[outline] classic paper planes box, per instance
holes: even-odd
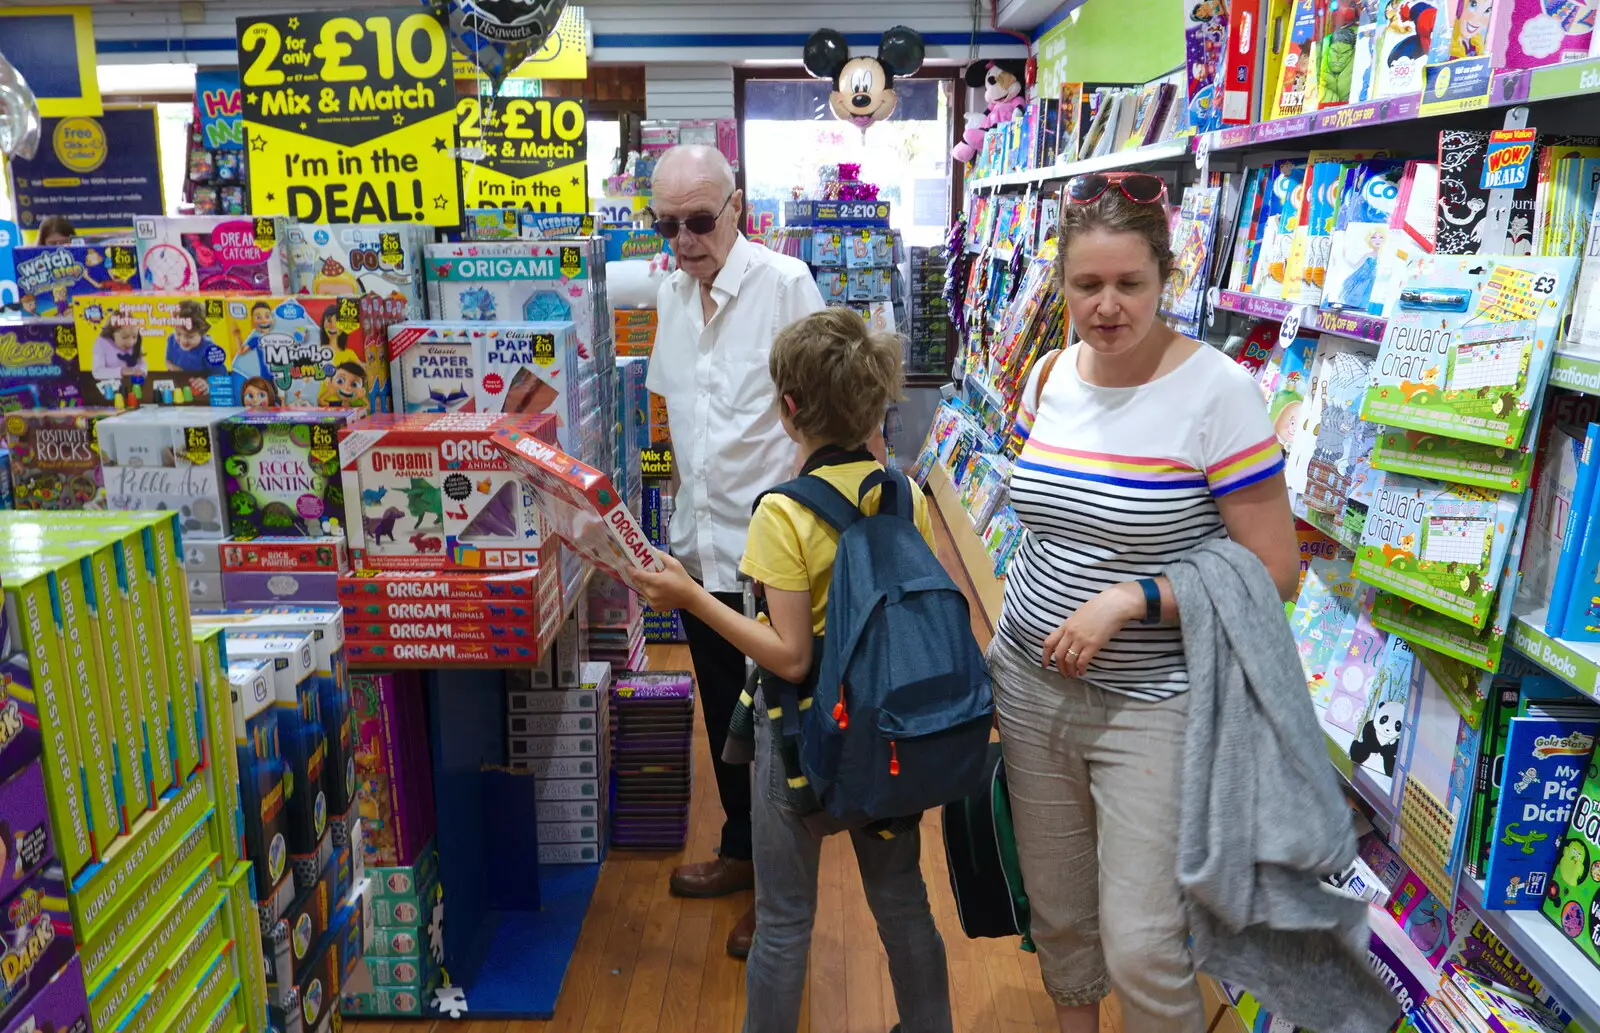
[[[43,320],[0,320],[0,413],[33,408],[66,408],[84,405],[78,359],[76,324],[72,320],[69,304],[67,318]]]
[[[456,413],[372,417],[341,432],[339,442],[344,481],[346,524],[353,562],[358,569],[424,570],[439,569],[508,570],[534,568],[539,564],[540,526],[532,491],[490,439],[499,430],[513,431],[532,440],[555,441],[555,419],[547,415]]]
[[[230,536],[242,542],[265,536],[294,537],[318,537],[335,533],[344,515],[343,483],[339,472],[338,433],[358,416],[349,409],[314,409],[306,410],[247,410],[224,423],[220,437]]]
[[[18,247],[13,251],[19,300],[23,314],[30,317],[72,317],[72,299],[80,295],[114,293],[139,288],[139,269],[136,249],[125,245],[95,246],[67,245]]]
[[[359,298],[299,295],[243,299],[238,307],[248,311],[234,326],[239,348],[232,367],[238,403],[250,408],[347,408],[359,411],[386,411],[389,407],[386,385],[387,351],[382,340],[369,342]],[[380,353],[382,371],[370,370],[374,350]]]
[[[248,311],[245,298],[172,293],[131,292],[122,294],[80,296],[72,302],[77,332],[79,366],[84,382],[83,392],[94,405],[130,408],[143,404],[192,405],[234,405],[232,366],[237,349],[235,327]]]
[[[630,512],[607,476],[558,450],[545,440],[510,426],[494,434],[494,442],[531,487],[545,533],[558,536],[577,553],[631,585],[630,572],[662,569],[636,516]]]
[[[287,222],[282,218],[219,216],[143,216],[133,221],[142,285],[149,290],[179,293],[213,292],[287,294],[295,292],[288,253]]]
[[[478,372],[474,364],[476,336],[487,329],[483,323],[407,322],[390,327],[388,333],[390,364],[395,386],[395,410],[406,413],[474,412],[478,409],[476,396]]]
[[[385,223],[350,225],[291,224],[287,232],[294,277],[301,293],[332,296],[374,295],[403,302],[405,319],[420,319],[424,316],[422,262],[422,246],[432,240],[431,230],[411,224]]]

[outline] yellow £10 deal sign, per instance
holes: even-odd
[[[402,8],[361,12],[361,18],[329,12],[238,19],[242,106],[249,154],[252,212],[314,223],[413,222],[439,226],[459,226],[462,206],[453,150],[455,98],[447,30],[437,13]]]
[[[587,212],[586,114],[583,102],[576,99],[462,96],[458,101],[459,129],[462,148],[461,176],[468,208],[517,208],[554,212]]]

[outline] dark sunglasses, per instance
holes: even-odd
[[[681,220],[674,217],[659,217],[655,223],[654,228],[657,234],[667,240],[674,240],[684,227],[697,236],[705,236],[714,232],[721,215],[731,201],[731,192],[715,215],[701,213],[689,216]]]
[[[1092,173],[1077,176],[1068,181],[1066,191],[1068,199],[1074,204],[1090,204],[1100,199],[1114,184],[1129,201],[1139,204],[1152,204],[1165,199],[1167,191],[1165,181],[1158,176],[1142,173]]]

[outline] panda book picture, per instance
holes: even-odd
[[[1383,648],[1375,675],[1368,683],[1366,704],[1358,716],[1354,733],[1324,720],[1324,729],[1331,740],[1346,751],[1357,774],[1378,788],[1385,798],[1395,798],[1395,778],[1413,683],[1416,656],[1405,641],[1397,636],[1389,636]]]

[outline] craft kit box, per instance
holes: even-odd
[[[532,491],[490,440],[497,431],[512,430],[530,439],[555,440],[555,420],[548,416],[518,416],[506,414],[461,413],[374,417],[340,433],[339,445],[344,477],[346,527],[356,568],[493,570],[534,568],[539,564],[540,527]]]
[[[74,958],[22,1008],[5,1028],[6,1033],[90,1033],[91,1025],[81,966]]]
[[[348,550],[345,538],[340,535],[306,538],[289,538],[266,536],[243,542],[227,541],[219,550],[220,569],[224,572],[270,571],[341,573],[349,568]]]
[[[104,408],[73,409],[30,409],[13,411],[4,417],[6,445],[10,453],[12,489],[16,508],[27,510],[101,510],[106,507],[101,454],[96,437],[96,425],[114,412]]]
[[[611,361],[613,317],[606,292],[604,244],[598,237],[582,241],[565,243],[508,242],[436,244],[425,248],[425,268],[430,312],[436,319],[493,322],[574,322],[580,345],[594,361]]]
[[[49,409],[81,407],[85,405],[79,368],[76,324],[72,321],[70,305],[64,319],[14,321],[0,318],[0,415],[19,409]]]
[[[433,238],[430,230],[411,224],[328,225],[293,223],[288,227],[288,239],[295,280],[301,293],[332,296],[373,295],[403,303],[405,319],[420,319],[423,315],[422,246]]]
[[[515,662],[532,662],[538,655],[537,644],[504,643],[412,642],[386,639],[351,641],[348,647],[352,664],[438,663],[443,664],[491,665]]]
[[[236,326],[247,310],[247,301],[242,298],[147,292],[134,292],[118,295],[89,295],[74,299],[73,308],[77,332],[79,367],[85,394],[93,404],[129,409],[142,404],[187,405],[231,405],[235,403],[232,364],[237,351]]]
[[[222,292],[254,294],[291,294],[296,288],[291,276],[286,221],[280,218],[215,216],[146,217],[135,218],[134,226],[141,280],[146,289],[175,293]]]
[[[126,245],[51,245],[14,248],[13,254],[19,303],[25,317],[44,318],[72,315],[72,300],[77,296],[91,294],[109,294],[137,289],[140,284],[137,249]]]
[[[231,408],[167,408],[145,407],[100,421],[96,428],[109,510],[165,510],[177,512],[185,539],[218,540],[227,533],[218,446],[222,421],[243,411]]]
[[[226,607],[235,608],[304,604],[331,605],[338,603],[337,584],[340,575],[332,572],[244,571],[223,572],[223,596]]]
[[[233,330],[239,349],[232,366],[237,403],[250,408],[344,408],[364,412],[386,411],[390,408],[387,346],[382,334],[369,335],[362,316],[360,298],[296,295],[248,298],[236,307],[244,310]]]
[[[346,511],[339,465],[339,435],[356,417],[349,409],[314,409],[297,411],[248,411],[226,421],[221,432],[225,499],[228,504],[230,537],[243,542],[262,537],[320,537],[336,533]]]
[[[439,323],[409,322],[390,327],[388,333],[389,356],[395,394],[394,411],[406,413],[476,412],[478,371],[475,365],[475,337],[486,329],[482,323]]]

